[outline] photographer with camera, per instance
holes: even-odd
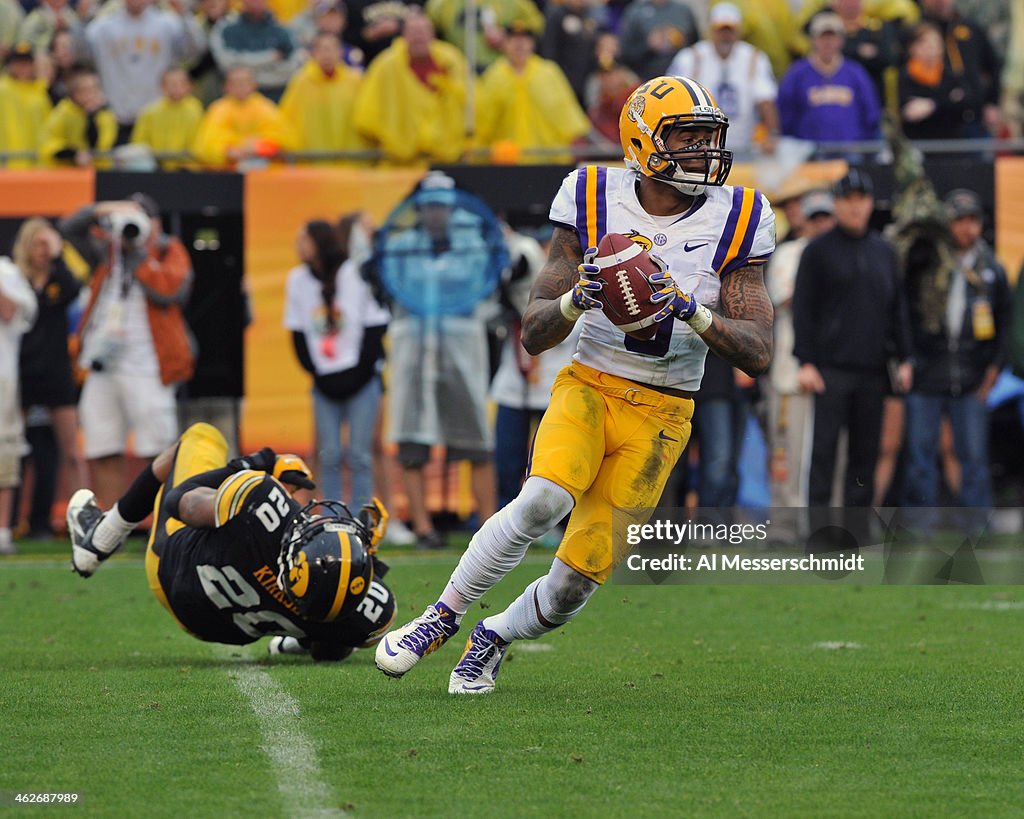
[[[60,231],[92,267],[89,301],[78,327],[78,365],[86,377],[79,404],[86,456],[91,466],[96,493],[105,505],[113,502],[125,489],[123,457],[129,432],[133,435],[135,456],[152,459],[177,438],[175,385],[192,377],[194,356],[182,309],[190,290],[192,271],[188,252],[177,238],[163,233],[157,205],[144,194],[134,194],[128,200],[87,205],[60,223]]]

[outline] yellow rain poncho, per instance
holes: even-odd
[[[353,113],[356,95],[362,79],[362,75],[343,64],[339,64],[333,75],[329,78],[315,61],[309,60],[289,81],[280,104],[281,111],[296,133],[299,150],[329,151],[336,150],[357,150],[367,148],[366,143],[356,131]]]
[[[430,87],[424,84],[411,69],[408,50],[404,39],[399,38],[372,62],[364,78],[355,102],[355,120],[358,131],[386,154],[385,161],[397,164],[428,164],[432,162],[454,162],[462,156],[466,146],[464,118],[466,66],[463,56],[456,47],[437,40],[430,44],[430,55],[441,71],[430,76]]]
[[[118,122],[112,111],[108,108],[101,109],[95,116],[97,137],[95,146],[89,146],[87,137],[88,119],[85,111],[68,98],[60,101],[50,114],[44,126],[43,140],[39,150],[41,163],[51,166],[74,161],[70,158],[57,157],[61,152],[86,150],[91,151],[110,151],[116,143],[118,134]],[[110,168],[110,160],[102,160],[94,163],[97,168]]]
[[[534,55],[529,57],[522,73],[517,73],[506,57],[500,57],[485,73],[479,83],[476,142],[479,146],[490,147],[496,143],[510,141],[521,148],[568,148],[573,141],[587,134],[591,126],[563,72],[556,63]],[[564,162],[570,159],[569,155],[549,155],[524,160],[542,163]]]
[[[0,152],[37,151],[42,143],[45,123],[52,109],[44,80],[19,81],[5,75],[0,77]],[[32,159],[19,159],[0,164],[10,168],[27,168],[37,165]]]
[[[202,120],[192,153],[203,162],[212,165],[224,165],[228,163],[228,149],[261,142],[269,149],[293,150],[296,146],[296,139],[293,131],[278,107],[272,101],[258,93],[253,93],[241,101],[226,96],[212,103]]]
[[[164,97],[144,108],[135,124],[130,142],[146,144],[153,152],[186,152],[191,151],[203,117],[203,106],[193,95],[176,102]],[[175,162],[164,162],[164,168],[172,168],[183,167],[185,163]]]

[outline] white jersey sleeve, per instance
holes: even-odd
[[[576,229],[578,207],[575,195],[577,180],[580,174],[580,170],[574,170],[564,178],[557,193],[552,202],[549,212],[549,220],[554,223],[572,229]]]

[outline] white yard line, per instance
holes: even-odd
[[[308,817],[338,817],[347,815],[337,805],[330,788],[324,780],[315,746],[301,730],[299,703],[266,671],[245,661],[229,667],[229,675],[250,705],[257,719],[262,737],[261,748],[269,758],[286,815],[300,819]],[[233,659],[239,649],[231,646],[215,646],[216,654],[227,660]]]

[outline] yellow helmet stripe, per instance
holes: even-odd
[[[336,590],[334,601],[325,621],[329,622],[336,618],[342,607],[347,595],[352,563],[351,542],[348,533],[341,531],[337,532],[341,548],[341,568],[338,586]]]

